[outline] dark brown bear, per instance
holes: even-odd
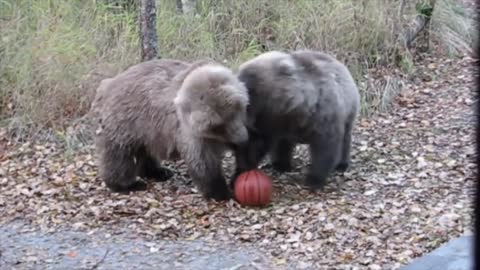
[[[249,141],[247,145],[236,150],[236,158],[237,168],[233,180],[240,173],[257,167],[267,153],[271,153],[271,159],[274,169],[282,172],[292,170],[291,160],[292,152],[296,144],[308,144],[310,149],[311,166],[305,182],[314,190],[323,187],[329,174],[336,169],[340,171],[346,170],[350,163],[350,153],[352,129],[360,106],[360,98],[357,87],[347,67],[330,55],[314,51],[303,50],[303,51],[286,52],[274,51],[262,54],[246,62],[239,67],[238,77],[248,89],[250,104],[248,108]]]

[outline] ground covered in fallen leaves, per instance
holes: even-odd
[[[395,99],[389,112],[377,114],[360,120],[355,128],[352,155],[352,166],[346,173],[333,176],[325,192],[310,193],[298,183],[308,160],[304,146],[297,148],[296,161],[297,168],[294,173],[279,175],[264,167],[275,179],[273,201],[268,207],[259,209],[242,207],[233,201],[218,203],[204,200],[198,193],[189,179],[182,164],[174,164],[175,178],[163,183],[151,183],[147,191],[124,195],[110,193],[98,177],[92,148],[88,148],[67,159],[64,150],[52,144],[4,145],[5,151],[0,157],[0,224],[21,220],[39,229],[52,231],[62,228],[84,231],[108,228],[113,234],[126,230],[148,239],[193,240],[251,245],[264,252],[272,263],[268,268],[326,269],[333,265],[337,269],[394,269],[471,229],[475,170],[474,135],[475,130],[473,61],[468,58],[459,60],[431,59],[426,58],[415,76]],[[231,170],[231,158],[226,157],[225,166]]]

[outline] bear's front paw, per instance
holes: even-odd
[[[343,162],[339,163],[336,167],[335,170],[339,172],[344,172],[348,169],[350,165],[349,162]]]
[[[315,192],[319,190],[323,191],[326,184],[326,177],[310,174],[309,174],[305,180],[306,184],[312,192]]]
[[[150,178],[157,182],[160,182],[168,180],[174,176],[174,172],[173,171],[169,169],[164,167],[159,167],[161,168],[156,168],[155,170],[151,172],[151,174]]]
[[[109,188],[114,192],[126,194],[131,193],[129,192],[143,191],[147,190],[147,184],[141,181],[135,181],[130,184],[126,186],[127,185],[117,185],[119,184],[113,185],[109,185]]]
[[[152,181],[158,182],[165,181],[173,177],[174,174],[173,171],[160,165],[157,165],[155,162],[147,160],[140,168],[139,171],[138,176],[142,178],[149,179],[154,180]]]
[[[224,183],[223,185],[219,184],[214,187],[210,189],[204,194],[207,199],[212,199],[216,201],[224,201],[229,200],[232,196],[226,184]]]
[[[278,161],[272,162],[272,165],[273,169],[280,173],[289,172],[293,170],[293,166],[292,166],[290,161],[286,160],[280,160]]]

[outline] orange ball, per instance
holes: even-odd
[[[234,185],[234,192],[235,198],[239,203],[243,205],[254,206],[262,206],[266,205],[271,201],[272,193],[272,181],[270,177],[261,171],[257,169],[241,173],[237,178]]]

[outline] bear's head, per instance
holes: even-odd
[[[236,145],[248,142],[248,133],[246,127],[246,109],[249,102],[248,93],[246,87],[241,83],[230,69],[222,65],[212,62],[208,62],[194,67],[184,78],[174,102],[176,106],[182,126],[186,127],[191,135],[200,138],[216,140],[226,144],[232,144]]]
[[[289,113],[294,110],[304,110],[304,105],[310,102],[313,102],[314,98],[308,97],[303,93],[314,91],[314,86],[308,78],[309,75],[305,73],[304,67],[300,65],[290,54],[279,51],[271,51],[259,55],[241,64],[236,75],[248,90],[250,100],[250,104],[248,110],[248,122],[254,122],[259,117],[259,113],[277,115],[284,115]],[[248,126],[255,126],[255,123],[249,123]]]

